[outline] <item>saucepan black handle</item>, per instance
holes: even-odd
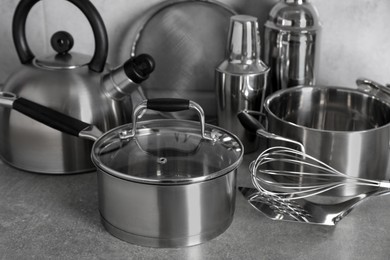
[[[158,98],[156,99],[151,99],[147,100],[147,104],[146,105],[148,109],[164,112],[170,112],[181,111],[190,109],[190,101],[185,99],[164,98]]]
[[[52,109],[23,98],[18,98],[11,94],[7,93],[0,93],[0,102],[4,107],[4,104],[11,107],[15,110],[35,120],[55,129],[68,134],[75,136],[79,136],[80,132],[85,129],[91,126],[90,124],[84,122]]]

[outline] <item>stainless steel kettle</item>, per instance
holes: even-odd
[[[69,52],[73,45],[73,39],[69,33],[63,32],[56,32],[51,39],[52,47],[59,53],[45,58],[35,58],[28,45],[25,33],[27,15],[31,9],[40,0],[21,0],[17,6],[13,20],[13,37],[16,50],[23,66],[9,77],[5,83],[3,90],[31,100],[35,102],[86,122],[94,124],[104,131],[125,123],[130,122],[132,110],[131,98],[130,94],[154,70],[154,60],[148,55],[144,54],[131,58],[121,66],[110,71],[107,69],[106,62],[108,51],[108,39],[106,29],[102,19],[95,7],[87,0],[68,0],[80,9],[87,18],[93,30],[95,43],[95,50],[92,57],[80,54]],[[91,142],[65,134],[32,120],[18,112],[4,107],[0,107],[0,155],[3,161],[20,169],[35,172],[52,174],[75,173],[93,170],[94,166],[90,160]]]

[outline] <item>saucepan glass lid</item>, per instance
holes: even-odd
[[[205,138],[201,133],[199,122],[174,119],[163,119],[161,120],[152,120],[138,123],[135,136],[127,139],[119,138],[123,132],[130,131],[128,127],[121,127],[102,136],[95,144],[93,150],[93,160],[97,167],[112,175],[125,179],[138,182],[160,184],[179,184],[203,181],[215,178],[236,169],[242,160],[243,148],[238,138],[223,129],[210,125],[205,126]]]
[[[201,106],[193,101],[182,99],[153,99],[145,100],[135,107],[132,117],[132,125],[119,127],[102,136],[95,143],[92,150],[92,159],[96,166],[105,172],[121,178],[137,182],[157,184],[185,184],[213,179],[235,170],[241,162],[243,154],[243,146],[238,138],[224,129],[211,125],[205,124],[204,112]],[[163,119],[140,121],[147,110],[166,112],[193,110],[198,114],[199,121],[194,121],[174,119]]]

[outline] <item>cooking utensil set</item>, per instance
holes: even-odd
[[[376,88],[375,96],[365,80],[359,80],[360,90],[337,87],[303,86],[283,89],[270,94],[264,102],[269,67],[260,60],[260,45],[256,18],[235,13],[229,8],[214,1],[167,1],[149,12],[139,30],[128,61],[111,71],[106,70],[108,41],[104,24],[96,9],[89,1],[68,0],[84,13],[91,25],[95,38],[95,51],[92,57],[70,53],[74,40],[69,33],[61,31],[54,34],[51,40],[56,56],[35,58],[28,45],[25,34],[25,25],[29,11],[39,0],[21,0],[15,12],[13,24],[15,46],[23,67],[8,79],[0,96],[1,145],[0,153],[4,161],[23,170],[53,174],[76,173],[97,169],[98,179],[99,209],[103,224],[110,233],[123,240],[140,245],[159,247],[177,247],[195,245],[211,239],[223,233],[231,224],[235,208],[236,176],[245,149],[257,150],[259,136],[270,138],[268,145],[251,164],[249,170],[254,188],[239,187],[240,191],[252,206],[272,219],[327,225],[335,225],[359,203],[367,198],[390,193],[390,182],[372,179],[384,179],[388,165],[390,134],[390,104],[382,99],[384,87]],[[218,100],[219,127],[206,123],[206,114],[198,103],[185,98],[144,100],[135,107],[130,96],[144,81],[150,85],[145,93],[151,96],[166,91],[168,96],[190,96],[208,105],[197,91],[202,87],[205,92],[212,92],[211,98]],[[206,54],[184,50],[188,57],[184,57],[180,51],[167,52],[167,41],[157,44],[167,28],[176,34],[169,38],[175,42],[189,33],[209,42],[209,36],[217,37]],[[147,109],[163,114],[194,110],[199,122],[179,119],[139,120]],[[308,84],[314,83],[315,66],[294,76],[285,69],[281,75],[271,76],[275,86],[284,85],[276,77],[299,76],[303,73]],[[180,17],[168,18],[179,13],[184,17],[196,15],[198,24],[185,32],[181,29]],[[314,48],[319,25],[316,17],[314,26],[308,36],[313,51],[306,60],[316,61],[318,49]],[[176,79],[178,67],[192,72],[194,68],[206,68],[207,72],[192,77]],[[210,72],[218,88],[209,90],[209,84],[202,84],[203,80],[210,78]],[[267,22],[270,41],[275,38],[276,28]],[[221,64],[217,67],[207,68],[221,52]],[[184,62],[201,56],[205,58],[196,64]],[[201,15],[198,8],[204,9],[213,22]],[[239,137],[231,133],[230,127],[236,129]],[[193,51],[194,42],[190,42],[189,47],[181,45]],[[285,43],[293,46],[290,35]],[[155,76],[154,57],[158,60]],[[290,64],[292,60],[288,58],[281,63]],[[42,146],[44,153],[51,155],[43,160]],[[206,29],[199,34],[199,24]],[[212,116],[216,113],[209,108],[208,114]],[[250,116],[252,108],[257,118]],[[166,79],[161,85],[158,77]],[[230,18],[230,32],[226,30]],[[269,57],[271,64],[277,57]],[[185,64],[195,66],[186,69]],[[237,124],[239,119],[244,127]],[[295,65],[304,68],[309,66]]]

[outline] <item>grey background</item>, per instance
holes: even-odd
[[[312,4],[317,7],[323,27],[320,67],[317,83],[329,85],[354,86],[355,79],[362,76],[370,78],[383,83],[389,83],[390,51],[388,45],[390,38],[388,23],[390,16],[390,1],[384,0],[312,0]],[[59,30],[67,30],[75,37],[74,51],[89,54],[93,54],[93,35],[88,23],[80,11],[69,2],[62,0],[44,0],[34,6],[28,17],[27,35],[30,46],[36,56],[48,55],[52,52],[49,42],[52,34]],[[109,56],[108,60],[111,66],[118,66],[129,57],[132,40],[140,17],[148,8],[164,0],[117,0],[113,1],[103,0],[92,0],[104,20],[108,31],[110,43]],[[18,1],[14,0],[1,0],[0,5],[0,50],[1,54],[0,71],[0,81],[4,82],[11,72],[17,70],[20,64],[14,48],[11,34],[12,16]],[[258,17],[261,28],[270,8],[278,1],[272,0],[224,0],[220,2],[233,6],[239,13],[252,15]]]

